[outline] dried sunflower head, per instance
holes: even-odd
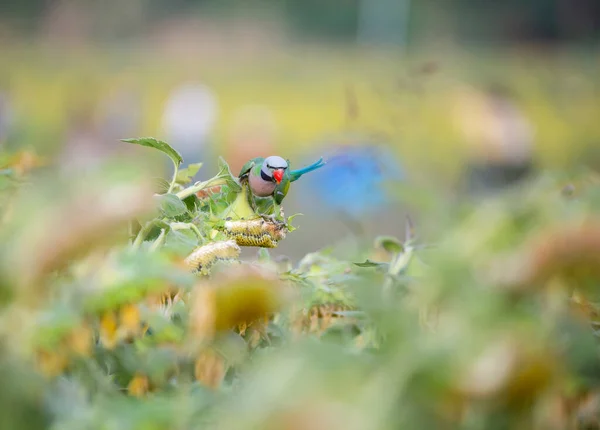
[[[239,246],[249,246],[269,248],[273,248],[277,247],[279,241],[285,239],[287,232],[287,228],[284,223],[262,218],[258,218],[250,220],[225,221],[220,230],[224,232],[227,237],[236,241]]]
[[[230,271],[217,273],[213,279],[200,283],[193,294],[191,314],[191,327],[194,334],[202,338],[211,337],[217,332],[231,329],[242,324],[248,324],[280,310],[288,298],[289,291],[276,275],[252,266],[246,265]]]
[[[505,337],[490,343],[474,361],[460,382],[458,391],[468,398],[475,399],[489,399],[504,405],[518,408],[529,405],[531,401],[545,391],[560,374],[555,358],[550,350],[542,344],[536,345],[530,341],[518,340],[512,337]]]
[[[495,283],[519,292],[531,291],[537,287],[549,285],[551,281],[558,281],[562,285],[571,289],[575,288],[583,292],[591,292],[595,290],[594,286],[600,278],[600,220],[588,220],[581,223],[554,227],[541,232],[525,244],[521,250],[504,259],[500,259],[493,264],[490,271],[494,276]]]
[[[237,260],[240,254],[241,250],[234,240],[214,242],[199,247],[190,254],[185,260],[186,266],[191,270],[203,274],[207,274],[212,266],[219,261],[232,261]]]

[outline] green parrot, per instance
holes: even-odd
[[[272,197],[277,209],[287,194],[291,183],[295,181],[308,172],[318,169],[326,164],[322,158],[310,165],[301,169],[295,170],[291,170],[289,160],[286,160],[279,156],[270,156],[266,158],[258,157],[248,161],[241,169],[239,175],[239,179],[242,184],[247,183],[252,195],[258,197]],[[254,201],[250,203],[255,207]]]

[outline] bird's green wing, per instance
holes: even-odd
[[[263,163],[264,159],[265,158],[258,157],[253,159],[252,159],[245,163],[242,167],[238,176],[238,178],[246,177],[250,172],[252,168],[258,165],[259,166]]]

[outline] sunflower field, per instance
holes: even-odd
[[[0,427],[8,429],[233,429],[584,429],[600,428],[600,364],[598,331],[600,322],[600,178],[595,171],[582,169],[568,174],[544,174],[527,183],[481,202],[433,196],[426,212],[396,222],[405,226],[403,237],[379,236],[350,260],[328,249],[314,251],[295,263],[270,255],[281,241],[292,240],[302,222],[283,212],[275,213],[267,198],[252,209],[245,188],[221,157],[216,175],[194,183],[190,178],[203,170],[199,164],[180,168],[183,158],[166,142],[150,137],[122,141],[173,160],[174,176],[160,179],[136,163],[111,158],[99,167],[74,174],[54,171],[34,151],[4,151],[1,158],[0,325]],[[240,258],[243,247],[258,251],[253,258]]]

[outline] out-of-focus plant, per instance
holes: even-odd
[[[296,264],[271,257],[269,251],[295,229],[246,207],[243,189],[222,159],[216,176],[192,184],[190,179],[202,166],[192,165],[180,170],[181,156],[165,142],[145,138],[127,140],[163,151],[175,163],[174,177],[157,182],[142,168],[117,162],[74,178],[35,169],[16,174],[15,159],[7,156],[0,197],[5,204],[0,232],[0,369],[4,377],[0,395],[0,426],[15,429],[144,429],[167,428],[273,429],[518,428],[597,428],[599,417],[600,360],[598,356],[600,221],[599,181],[592,175],[572,178],[545,177],[476,204],[465,202],[444,208],[445,213],[421,213],[415,227],[408,221],[404,239],[381,236],[349,261],[326,249],[308,254]],[[435,247],[423,242],[418,229],[435,223]],[[241,247],[259,248],[256,261],[240,261]]]

